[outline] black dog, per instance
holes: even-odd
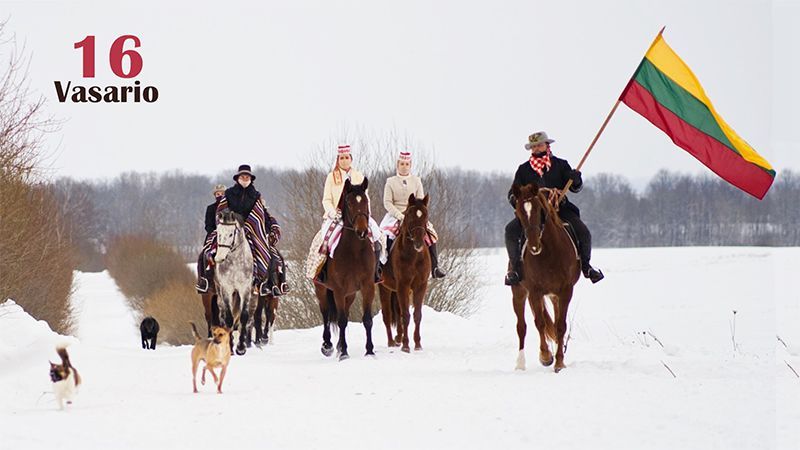
[[[159,331],[159,323],[152,317],[147,316],[143,319],[140,325],[140,329],[143,349],[150,349],[155,350],[156,347],[157,335]]]

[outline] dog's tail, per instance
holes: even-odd
[[[66,346],[60,346],[56,348],[57,355],[58,354],[62,361],[62,365],[67,368],[72,367],[70,362],[68,352],[67,354]]]
[[[198,332],[198,331],[194,322],[190,321],[189,322],[192,328],[192,333],[196,341],[201,341],[202,339]]]
[[[74,366],[73,367],[71,363],[65,346],[58,346],[56,349],[57,354],[58,354],[62,361],[62,365],[69,371],[73,372],[75,379],[75,385],[78,386],[81,384],[81,378]]]

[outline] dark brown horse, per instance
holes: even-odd
[[[361,185],[352,185],[348,178],[345,183],[340,203],[343,223],[343,230],[333,257],[327,260],[327,275],[323,284],[315,281],[315,292],[317,296],[324,326],[321,351],[326,356],[330,356],[333,351],[330,328],[331,323],[338,325],[339,333],[337,348],[340,360],[348,358],[346,338],[346,329],[348,321],[348,312],[357,292],[361,292],[363,312],[363,324],[365,328],[367,340],[366,347],[366,355],[374,355],[371,332],[372,324],[372,304],[375,294],[374,280],[375,256],[372,243],[369,238],[369,200],[367,194],[368,181],[366,176]]]
[[[384,280],[380,287],[380,295],[383,319],[386,327],[389,348],[402,343],[402,351],[409,352],[408,328],[410,321],[410,297],[413,293],[415,332],[414,331],[415,350],[422,350],[420,331],[423,301],[426,293],[431,266],[431,259],[425,240],[427,231],[429,198],[427,194],[423,199],[418,199],[411,193],[398,234],[388,261],[384,269]],[[397,328],[397,338],[392,337],[392,325]]]
[[[274,344],[274,339],[273,328],[279,301],[277,297],[271,295],[267,296],[259,296],[256,311],[255,321],[256,335],[255,340],[257,344],[265,344],[267,343]]]
[[[516,199],[515,213],[521,222],[526,239],[523,258],[523,278],[520,284],[512,286],[513,304],[517,319],[517,331],[519,339],[519,352],[516,369],[525,370],[524,342],[526,331],[525,314],[525,300],[529,299],[540,338],[539,360],[545,367],[553,364],[553,356],[548,345],[548,340],[558,345],[555,357],[555,373],[564,368],[564,337],[566,332],[568,307],[573,294],[573,288],[580,275],[580,265],[575,248],[550,200],[558,192],[539,188],[534,184],[525,186],[513,185],[512,191]],[[549,297],[553,306],[555,321],[551,317],[545,305],[545,297]]]

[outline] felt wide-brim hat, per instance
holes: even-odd
[[[216,185],[215,185],[212,191],[212,194],[214,194],[218,192],[225,192],[227,188],[224,184],[218,184]]]
[[[257,178],[256,177],[251,171],[251,167],[248,165],[240,165],[237,172],[233,177],[233,181],[237,181],[239,176],[243,174],[249,175],[253,181]]]
[[[542,131],[533,133],[529,136],[528,141],[525,145],[526,150],[531,150],[534,146],[543,143],[550,144],[555,142],[555,140],[549,138],[546,132]]]

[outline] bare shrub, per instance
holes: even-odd
[[[69,303],[72,286],[72,270],[74,266],[66,222],[58,207],[51,189],[42,183],[43,167],[45,156],[42,150],[42,139],[45,134],[57,130],[59,123],[44,115],[44,97],[33,95],[29,88],[26,59],[21,56],[25,50],[18,51],[13,39],[4,36],[6,22],[0,22],[0,47],[8,59],[0,62],[4,66],[0,70],[0,300],[12,298],[35,318],[47,321],[52,329],[67,334],[71,329]]]
[[[205,326],[205,319],[201,299],[194,289],[191,283],[187,283],[183,281],[172,281],[162,288],[147,297],[143,302],[140,319],[146,316],[152,316],[159,322],[160,328],[157,340],[161,343],[168,343],[174,345],[194,344],[194,340],[188,321],[194,321],[202,331]]]
[[[129,299],[132,308],[137,311],[141,311],[144,299],[172,283],[181,282],[191,287],[193,282],[192,274],[179,254],[170,246],[153,238],[142,235],[127,235],[114,238],[109,245],[106,256],[106,265],[110,274],[115,280],[122,293]]]

